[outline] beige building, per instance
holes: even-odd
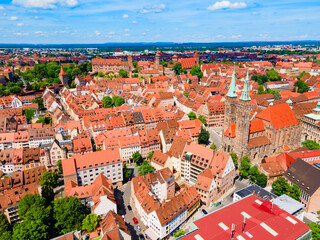
[[[132,58],[130,55],[128,58],[128,61],[123,61],[120,59],[104,59],[100,57],[92,59],[92,71],[95,72],[101,72],[106,75],[118,75],[120,70],[125,70],[128,74],[129,75],[133,68],[132,63]]]

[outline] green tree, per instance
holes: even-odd
[[[198,77],[198,81],[199,80],[202,78],[203,74],[199,66],[195,65],[195,67],[194,65],[190,71],[190,74],[194,76],[197,76]]]
[[[168,67],[168,63],[167,62],[161,61],[160,64],[164,67]]]
[[[25,111],[25,115],[27,120],[30,121],[34,116],[36,112],[36,110],[28,109],[28,107]]]
[[[258,88],[258,92],[256,93],[261,94],[265,94],[265,91],[263,85],[260,85]]]
[[[180,229],[176,230],[173,234],[174,238],[177,238],[181,236],[185,235],[185,231],[183,229]]]
[[[133,152],[132,158],[136,164],[140,164],[142,161],[142,156],[141,155],[137,150],[134,154]]]
[[[123,175],[125,179],[127,179],[131,177],[132,170],[127,168],[127,167],[126,163],[124,163],[123,168]]]
[[[249,174],[254,182],[255,182],[255,181],[257,177],[260,173],[258,169],[258,166],[254,165],[256,166],[253,166],[249,169],[248,174],[248,176]]]
[[[115,104],[116,107],[121,106],[125,103],[125,102],[124,98],[120,97],[116,99]]]
[[[20,218],[24,219],[26,216],[29,210],[33,208],[41,208],[46,206],[46,200],[38,194],[27,194],[21,199],[20,200],[18,204],[19,209],[18,211]]]
[[[274,69],[270,69],[272,70],[267,71],[267,75],[268,81],[281,81],[281,77],[279,76],[278,71],[277,73]]]
[[[2,213],[0,213],[0,239],[6,239],[6,238],[8,235],[8,233],[10,237],[12,233],[12,229],[10,223],[8,221],[6,216]],[[11,238],[12,237],[8,238],[11,239]]]
[[[62,163],[61,160],[58,160],[56,163],[57,166],[60,173],[63,173]]]
[[[103,104],[103,107],[106,108],[112,108],[113,104],[112,106],[112,98],[109,96],[105,96],[105,98],[104,96],[102,100]]]
[[[97,77],[104,77],[104,74],[102,72],[98,72]]]
[[[153,156],[154,152],[150,152],[147,157],[147,158],[151,160]]]
[[[185,97],[189,99],[189,93],[186,91],[184,91],[183,94]]]
[[[44,110],[45,108],[43,102],[43,98],[37,98],[33,100],[32,99],[32,103],[37,103],[40,110]]]
[[[310,150],[320,149],[320,145],[316,142],[312,140],[304,140],[306,141],[302,142],[302,146],[306,147]]]
[[[251,168],[251,163],[250,159],[246,154],[241,160],[241,162],[239,170],[240,171],[239,173],[242,178],[246,178],[249,174],[250,166]]]
[[[197,118],[195,113],[192,111],[190,112],[189,112],[188,116],[190,120],[193,120]]]
[[[70,85],[71,88],[76,88],[76,85],[74,81],[72,81]]]
[[[261,173],[257,175],[256,180],[256,184],[262,187],[265,187],[267,183],[267,179],[268,180],[266,175],[262,173]]]
[[[295,82],[294,85],[294,86],[298,87],[298,92],[301,93],[308,92],[310,88],[309,88],[308,84],[301,80],[299,80]]]
[[[8,90],[10,94],[11,95],[20,93],[22,89],[20,88],[22,87],[16,86],[11,86],[13,87],[9,87]]]
[[[39,185],[42,187],[47,187],[54,188],[58,186],[59,182],[59,174],[56,172],[50,172],[46,171],[41,174],[40,179]]]
[[[122,69],[120,69],[119,72],[119,77],[124,78],[128,78],[128,74],[127,71],[126,71]]]
[[[284,177],[280,177],[275,181],[273,182],[272,187],[272,191],[279,196],[285,194],[287,194],[289,190],[290,187],[287,181]]]
[[[299,189],[298,185],[294,184],[293,183],[293,187],[292,185],[289,189],[288,197],[289,196],[294,199],[298,201],[300,201],[301,191]]]
[[[206,118],[202,115],[201,115],[197,118],[205,125],[206,125]]]
[[[238,169],[238,156],[233,152],[231,152],[230,155],[232,159],[236,169]]]
[[[213,141],[210,147],[210,149],[215,150],[217,150],[217,148],[214,142]]]
[[[207,131],[202,127],[201,128],[198,138],[198,143],[201,144],[207,144],[208,141],[210,136],[209,132]]]
[[[89,214],[83,219],[82,224],[82,229],[87,231],[90,232],[94,231],[99,225],[100,224],[100,220],[98,216],[95,214]]]
[[[80,200],[74,197],[68,197],[64,198],[60,198],[53,201],[53,215],[56,222],[55,223],[55,228],[57,229],[58,233],[62,235],[77,229],[81,229],[82,225],[82,222],[85,217],[87,213],[87,211],[83,205]]]
[[[319,240],[320,238],[320,225],[316,223],[312,222],[314,223],[306,223],[310,228],[312,232],[312,239],[317,240]]]
[[[15,225],[13,229],[13,234],[12,238],[15,240],[26,240],[30,239],[35,240],[42,240],[49,239],[49,229],[48,225],[44,224],[43,223],[42,221],[38,220],[36,221],[25,221],[21,223]]]
[[[139,175],[142,175],[140,176],[148,174],[150,172],[156,171],[155,170],[155,168],[154,167],[150,165],[148,161],[143,161],[143,163],[139,167],[138,169]]]

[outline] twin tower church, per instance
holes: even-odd
[[[301,139],[301,126],[293,111],[288,103],[274,105],[270,105],[264,109],[258,109],[255,104],[251,99],[249,94],[250,90],[249,72],[247,74],[241,94],[239,98],[236,92],[235,70],[234,70],[228,93],[226,94],[225,108],[224,131],[222,138],[222,150],[227,153],[234,152],[240,157],[248,155],[253,162],[259,162],[265,157],[275,155],[285,150],[294,149],[300,145]]]

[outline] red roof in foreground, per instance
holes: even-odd
[[[285,103],[281,104],[270,106],[261,112],[256,115],[256,117],[272,123],[273,127],[276,129],[292,126],[298,124],[299,124],[299,122],[294,113],[290,107],[288,103]]]
[[[181,238],[181,239],[186,240],[204,239],[207,240],[220,240],[231,239],[232,223],[235,227],[234,238],[236,240],[242,239],[259,240],[289,240],[296,239],[310,230],[310,229],[307,225],[285,211],[279,208],[275,205],[271,206],[271,202],[262,200],[256,196],[252,195],[205,216],[193,222],[197,228],[196,230]],[[244,232],[242,234],[243,220],[245,215],[246,217],[246,223]]]

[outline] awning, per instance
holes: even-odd
[[[159,238],[149,227],[146,231],[145,229],[145,233],[150,239],[155,240],[159,239]]]

